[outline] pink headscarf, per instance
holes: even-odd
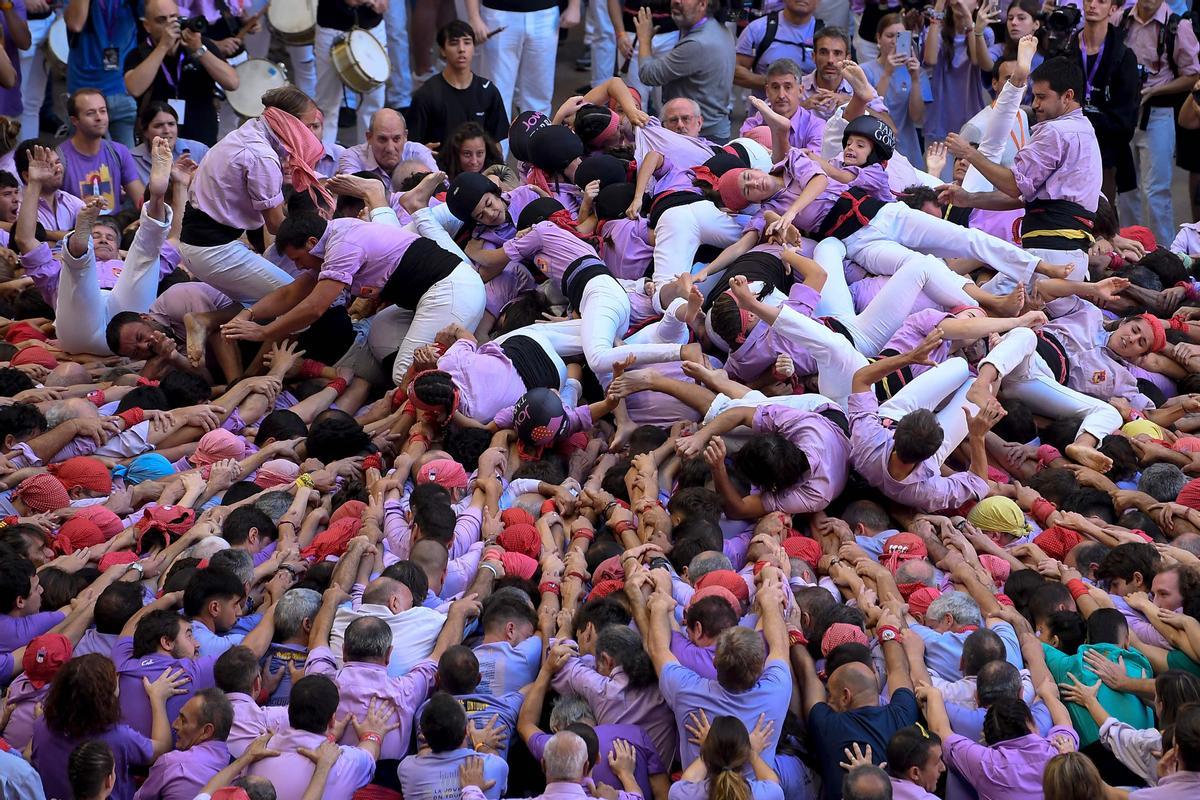
[[[198,467],[210,466],[215,463],[224,459],[239,459],[245,454],[245,444],[243,440],[224,428],[218,428],[207,433],[200,439],[196,450],[191,458],[192,464]]]
[[[293,462],[283,459],[273,459],[265,462],[258,470],[253,483],[264,489],[269,489],[294,482],[299,474],[299,466]]]
[[[448,489],[455,488],[465,488],[468,483],[468,476],[464,468],[458,462],[448,459],[433,459],[419,469],[416,478],[417,484],[436,483]]]
[[[331,208],[334,204],[333,198],[320,182],[321,176],[315,172],[315,166],[324,154],[324,146],[308,127],[294,116],[275,107],[267,107],[261,116],[289,153],[289,181],[296,191],[308,190],[319,194]]]

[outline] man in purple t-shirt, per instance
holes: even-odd
[[[64,167],[63,190],[82,199],[93,196],[103,197],[108,212],[118,211],[127,197],[136,205],[140,205],[145,189],[132,154],[124,145],[104,138],[109,130],[108,108],[104,97],[97,89],[78,89],[68,99],[67,110],[75,132],[72,137],[60,144],[59,151]]]

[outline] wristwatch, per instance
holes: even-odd
[[[198,60],[208,53],[209,51],[206,45],[202,44],[192,55],[193,59]]]

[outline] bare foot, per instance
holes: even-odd
[[[994,379],[996,375],[995,369],[989,364],[984,364],[980,369],[979,375],[972,383],[965,396],[966,401],[973,404],[981,410],[994,400]]]
[[[703,362],[693,361],[684,361],[681,365],[682,370],[686,376],[712,389],[715,381],[728,378],[726,371],[722,369],[713,369]]]
[[[1035,269],[1035,272],[1046,277],[1065,280],[1069,278],[1074,269],[1074,265],[1070,264],[1051,264],[1045,261],[1041,261]]]
[[[676,311],[677,319],[690,326],[698,317],[703,303],[704,297],[698,288],[693,285],[690,289],[687,298],[687,304]]]
[[[1072,443],[1065,448],[1064,455],[1074,461],[1101,473],[1105,473],[1112,468],[1112,460],[1094,448],[1077,443]]]
[[[186,313],[183,319],[186,335],[186,350],[189,361],[193,366],[199,367],[205,362],[206,346],[209,330],[206,324],[194,313]]]
[[[155,137],[151,149],[151,168],[148,179],[147,187],[152,195],[159,197],[165,196],[171,177],[173,161],[172,147],[163,137]]]
[[[411,201],[416,209],[425,208],[446,177],[445,173],[440,171],[427,174],[415,187],[404,194],[403,199],[404,208],[408,209]]]
[[[1022,312],[1025,302],[1025,290],[1023,285],[1020,285],[1010,293],[1006,295],[990,295],[979,303],[995,316],[1004,317],[1015,317]]]

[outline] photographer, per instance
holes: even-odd
[[[1176,147],[1175,113],[1200,73],[1197,40],[1190,20],[1171,14],[1163,0],[1138,0],[1137,4],[1122,16],[1121,26],[1125,34],[1125,45],[1135,52],[1142,73],[1141,106],[1137,130],[1133,138],[1133,157],[1138,169],[1139,193],[1125,193],[1118,200],[1119,219],[1123,225],[1146,224],[1159,242],[1170,242],[1175,231],[1171,187]],[[1200,164],[1189,163],[1180,163],[1186,169],[1200,171]]]
[[[1135,190],[1138,186],[1131,146],[1136,125],[1139,100],[1137,58],[1134,52],[1124,45],[1124,33],[1108,21],[1119,4],[1117,0],[1086,0],[1084,8],[1084,28],[1071,38],[1068,56],[1083,65],[1085,81],[1083,112],[1095,128],[1103,166],[1103,194],[1114,204],[1118,194]]]
[[[215,144],[218,132],[216,89],[217,84],[228,90],[238,88],[238,78],[234,69],[216,52],[215,45],[202,36],[208,27],[203,16],[181,20],[175,0],[147,0],[142,24],[149,37],[126,57],[124,82],[129,93],[137,99],[139,106],[150,100],[169,102],[176,109],[179,119],[179,135],[210,145]]]

